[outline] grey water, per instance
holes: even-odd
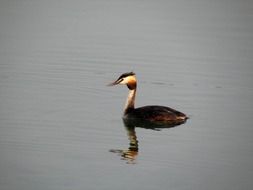
[[[236,1],[226,0],[133,1],[113,0],[108,1],[96,0],[53,1],[3,0],[0,4],[0,190],[59,190],[138,189],[211,190],[215,189],[232,190],[251,190],[253,186],[253,122],[253,2],[249,0]],[[135,71],[138,81],[136,106],[155,104],[169,106],[185,113],[191,118],[185,123],[174,128],[150,129],[143,127],[126,127],[121,117],[128,90],[125,86],[109,87],[105,86],[120,76],[123,72]]]

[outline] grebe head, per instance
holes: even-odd
[[[130,90],[136,89],[137,84],[135,83],[137,83],[136,80],[135,73],[131,72],[127,73],[125,73],[120,76],[117,80],[109,84],[108,86],[112,86],[120,84],[126,84],[127,86]]]

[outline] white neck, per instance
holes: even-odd
[[[124,112],[126,115],[126,112],[130,109],[134,109],[135,102],[136,88],[132,90],[129,90],[129,92],[125,106]]]

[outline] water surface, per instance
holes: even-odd
[[[1,1],[0,6],[0,169],[0,190],[35,189],[39,190],[52,189],[173,189],[181,190],[212,189],[253,189],[253,163],[253,129],[252,125],[253,105],[253,40],[253,3],[249,1],[232,1],[228,0],[216,1],[207,0],[203,1],[113,1],[38,1],[21,0],[17,1]],[[124,86],[111,88],[105,85],[116,79],[121,73],[135,71],[138,79],[137,106],[152,104],[169,106],[188,114],[190,118],[186,123],[177,127],[154,130],[139,127],[126,129],[121,117],[127,90]],[[130,152],[130,160],[121,155],[123,151],[129,151],[131,141],[134,152]]]

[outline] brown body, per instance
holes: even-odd
[[[135,109],[131,109],[124,113],[124,117],[130,117],[138,119],[144,119],[152,122],[157,121],[162,122],[179,123],[184,122],[187,118],[187,116],[185,114],[168,107],[163,106],[151,105],[152,106],[148,106],[140,107]]]

